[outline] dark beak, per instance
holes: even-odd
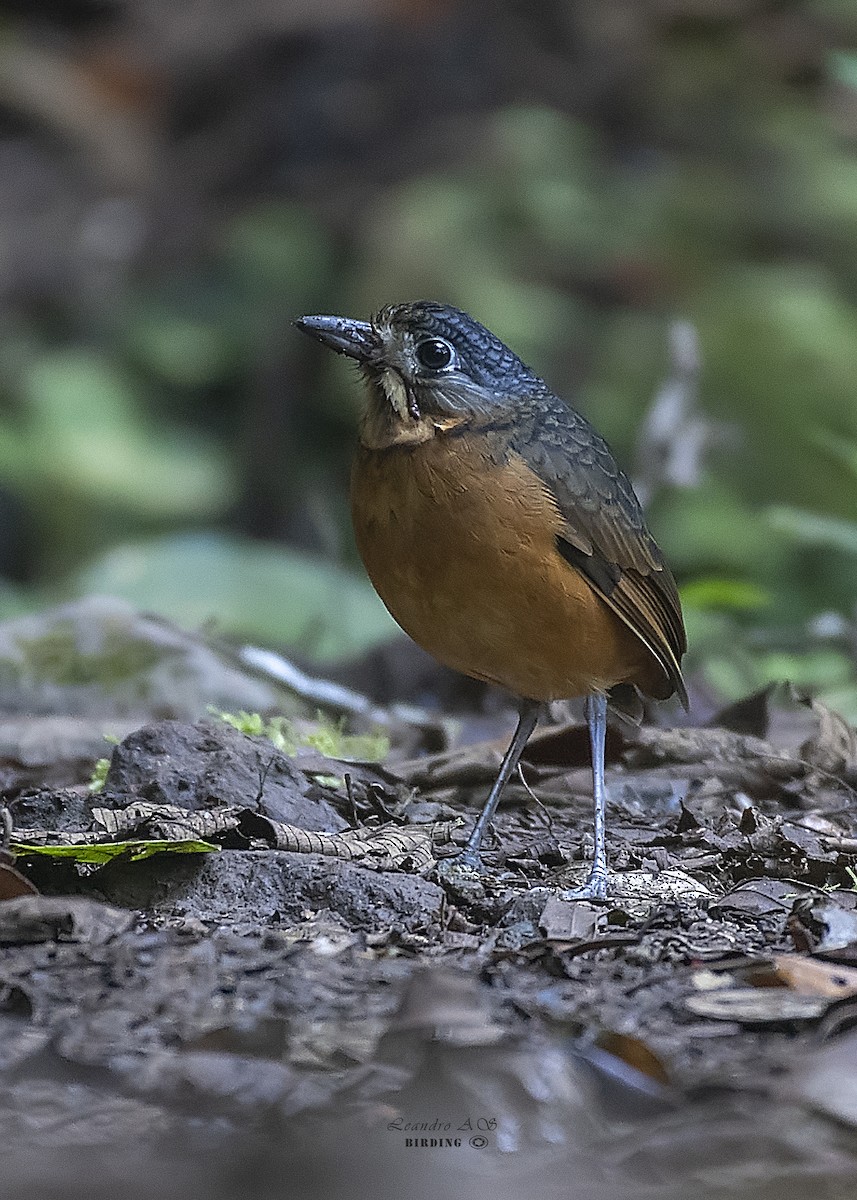
[[[293,322],[296,327],[335,351],[361,362],[370,362],[379,355],[381,348],[380,340],[372,325],[366,322],[336,316],[317,315],[301,317]]]

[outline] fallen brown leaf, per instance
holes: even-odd
[[[849,995],[857,994],[857,968],[845,967],[797,954],[784,954],[774,956],[773,963],[776,975],[793,991],[802,995],[828,997],[835,999]]]

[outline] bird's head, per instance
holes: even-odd
[[[369,421],[373,428],[383,423],[389,434],[386,440],[409,440],[434,417],[441,420],[488,419],[515,399],[539,390],[543,384],[501,340],[462,310],[428,300],[385,307],[370,323],[334,316],[304,316],[295,322],[298,328],[337,352],[356,360],[370,384]]]

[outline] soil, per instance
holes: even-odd
[[[736,716],[704,729],[614,728],[609,742],[611,900],[603,905],[562,899],[585,871],[591,822],[585,730],[571,719],[538,734],[498,816],[482,874],[460,871],[450,862],[498,763],[504,740],[403,760],[394,749],[384,767],[284,753],[219,721],[158,721],[133,732],[115,749],[104,790],[32,788],[32,767],[6,793],[14,843],[105,841],[105,812],[125,821],[123,838],[185,843],[197,826],[214,849],[88,864],[28,851],[0,868],[10,898],[0,901],[0,1130],[8,1194],[82,1196],[349,1195],[596,1197],[854,1196],[857,1185],[857,841],[853,739],[833,714],[797,701],[777,709],[763,696]],[[392,832],[412,834],[433,852],[383,857]],[[327,837],[325,853],[304,852],[293,827]],[[346,835],[378,835],[370,849]]]

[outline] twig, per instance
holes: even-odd
[[[261,809],[262,796],[269,772],[275,760],[276,755],[271,755],[263,770],[260,773],[259,789],[253,803],[257,810]]]
[[[7,806],[3,805],[0,808],[0,850],[7,853],[12,838],[13,828],[13,818]]]
[[[369,697],[334,682],[309,675],[279,653],[246,644],[236,653],[242,663],[284,685],[308,703],[349,715],[365,717],[378,726],[387,727],[397,720],[420,727],[437,728],[439,722],[430,713],[415,706],[397,704],[388,709],[377,706]]]
[[[525,778],[523,772],[522,765],[519,761],[517,772],[521,783],[528,795],[543,813],[548,831],[553,835],[553,825],[552,818],[549,811],[543,803],[533,791]]]
[[[352,775],[349,773],[345,773],[344,778],[347,799],[349,804],[352,827],[359,827],[359,817],[354,796]]]

